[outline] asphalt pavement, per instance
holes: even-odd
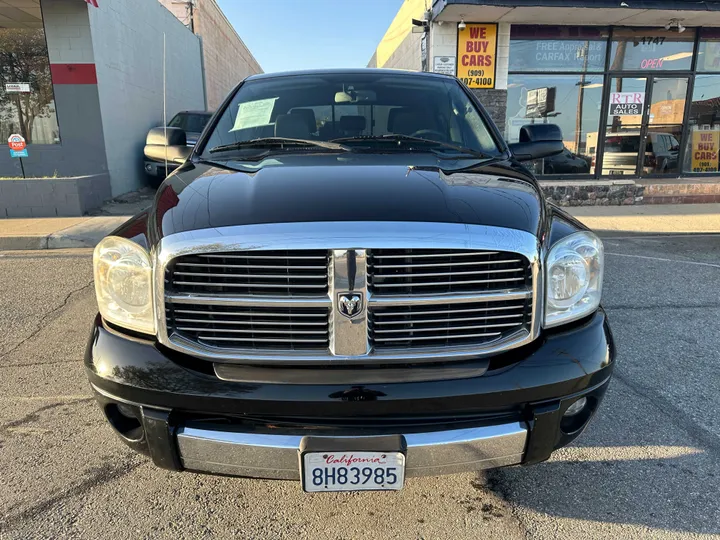
[[[124,446],[105,423],[90,394],[81,361],[95,309],[90,250],[0,252],[0,464],[0,539],[58,538],[119,539],[158,538],[452,538],[541,538],[720,538],[720,284],[720,235],[624,236],[607,233],[605,239],[607,258],[604,300],[618,344],[619,357],[614,379],[601,409],[583,436],[543,464],[440,477],[407,479],[405,490],[397,493],[303,494],[298,483],[262,481],[162,471]]]

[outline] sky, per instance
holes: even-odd
[[[366,67],[376,48],[404,0],[216,0],[226,16],[265,72],[272,72],[302,69],[344,67]]]

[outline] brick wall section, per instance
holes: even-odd
[[[202,37],[203,47],[208,108],[212,110],[217,109],[228,94],[237,84],[250,75],[264,72],[260,66],[220,9],[215,0],[198,0],[195,10],[195,32]]]
[[[99,208],[110,195],[109,186],[109,179],[106,174],[69,178],[0,180],[0,218],[63,217],[80,216],[90,210]]]
[[[676,183],[650,184],[645,187],[643,204],[667,204],[690,203],[716,203],[720,202],[720,183],[714,178],[715,182],[697,180],[694,184],[692,179],[688,179],[685,183]]]
[[[48,48],[49,59],[51,64],[64,63],[94,63],[93,47],[88,15],[88,5],[70,0],[53,1],[43,0],[42,4],[45,32]]]
[[[143,165],[143,149],[148,129],[163,124],[163,33],[165,34],[167,57],[167,120],[179,111],[191,109],[204,109],[204,97],[200,40],[158,2],[145,0],[99,1],[100,8],[90,8],[90,24],[95,57],[104,137],[113,196],[137,189],[146,183]]]
[[[207,107],[212,110],[217,109],[227,95],[237,84],[250,75],[264,72],[214,0],[196,0],[193,10],[194,31],[202,40],[207,100]],[[191,21],[188,4],[177,0],[159,0],[162,4],[174,14],[180,21],[189,26]]]
[[[497,125],[501,133],[504,133],[506,120],[507,98],[507,90],[501,89],[474,89],[473,92],[484,106],[491,118]]]
[[[600,181],[577,182],[569,181],[540,181],[541,188],[546,198],[561,206],[586,206],[633,205],[642,203],[645,187],[632,181],[626,182]]]
[[[388,59],[386,63],[378,67],[393,69],[400,69],[421,71],[422,67],[421,54],[421,33],[409,33]],[[372,58],[376,58],[375,54]]]

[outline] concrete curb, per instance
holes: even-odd
[[[100,240],[128,220],[132,216],[103,216],[99,217],[90,217],[76,224],[50,232],[45,231],[38,233],[16,234],[4,232],[2,226],[6,225],[9,230],[11,228],[9,220],[4,222],[0,220],[0,250],[4,251],[17,250],[34,250],[80,248],[94,248]]]

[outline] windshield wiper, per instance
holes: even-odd
[[[339,151],[351,151],[348,147],[335,142],[308,140],[310,139],[300,139],[280,137],[267,137],[241,141],[237,141],[233,143],[217,146],[209,150],[209,153],[214,153],[249,148],[268,148],[297,147],[317,147]]]
[[[368,141],[409,142],[413,142],[432,145],[452,149],[462,154],[469,155],[479,158],[485,159],[493,157],[485,153],[453,144],[440,141],[407,135],[399,134],[386,134],[375,136],[362,136],[338,138],[329,141],[335,143],[360,142]]]

